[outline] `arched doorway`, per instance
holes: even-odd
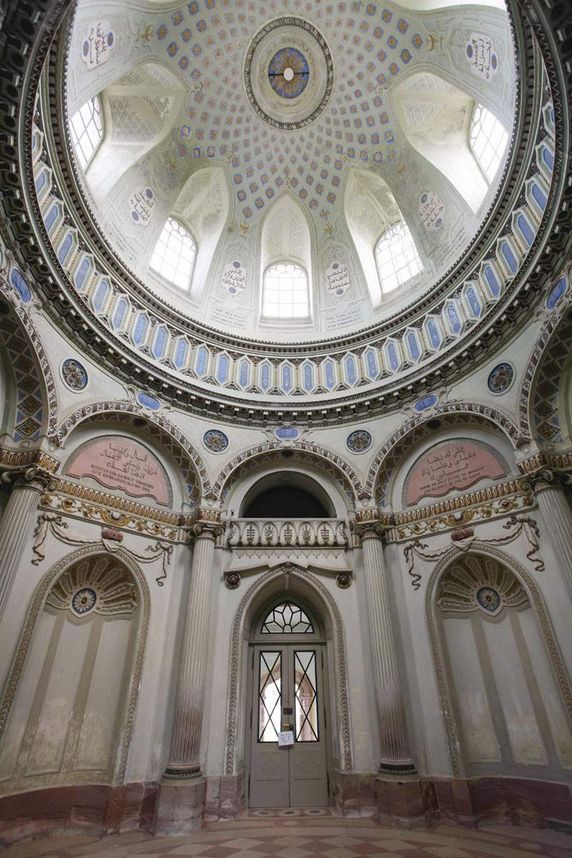
[[[326,638],[318,618],[310,608],[296,596],[283,593],[266,605],[258,614],[251,630],[249,660],[250,669],[248,703],[250,711],[247,720],[247,758],[249,762],[249,807],[321,807],[329,805],[327,687]]]

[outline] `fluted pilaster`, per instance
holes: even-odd
[[[43,486],[34,482],[21,481],[14,484],[9,498],[0,521],[0,619],[3,614],[12,588],[17,571],[26,547],[30,543],[34,525],[34,521]]]
[[[387,772],[414,772],[415,768],[410,755],[404,706],[401,689],[388,584],[381,539],[374,528],[367,528],[361,534],[363,553],[368,614],[380,737],[381,757],[380,770]]]
[[[545,525],[549,540],[555,553],[566,584],[572,597],[572,512],[562,488],[558,483],[540,482],[536,490],[536,496],[539,508]]]
[[[201,775],[199,756],[204,705],[210,618],[210,610],[216,530],[213,526],[205,526],[200,528],[195,541],[191,572],[191,578],[178,678],[174,723],[169,760],[165,773],[165,777],[182,778],[197,777]]]

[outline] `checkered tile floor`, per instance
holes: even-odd
[[[73,834],[20,843],[4,851],[7,858],[121,858],[163,858],[167,856],[199,856],[203,858],[264,858],[269,855],[284,858],[310,858],[317,855],[326,858],[358,858],[362,856],[386,858],[504,858],[523,858],[540,855],[555,858],[572,858],[572,838],[554,831],[493,826],[475,830],[456,827],[438,826],[430,831],[406,831],[382,828],[370,820],[350,820],[327,816],[321,819],[304,816],[286,818],[278,814],[271,820],[249,816],[233,822],[208,824],[204,829],[190,836],[174,838],[156,838],[144,832],[135,832],[102,838]]]

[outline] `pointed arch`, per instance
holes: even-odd
[[[248,627],[253,618],[253,614],[264,598],[264,591],[270,589],[272,583],[285,576],[291,576],[293,583],[302,582],[313,595],[322,613],[330,625],[330,638],[332,642],[334,659],[334,681],[338,706],[338,719],[337,730],[341,752],[341,766],[343,772],[351,772],[353,763],[349,708],[349,698],[344,631],[340,612],[332,596],[316,576],[296,564],[287,562],[270,569],[259,577],[249,588],[241,600],[234,617],[231,632],[231,642],[225,754],[225,775],[235,775],[241,739],[241,728],[240,713],[244,708],[244,698],[246,686],[246,677],[244,661],[242,657],[242,644],[248,633]]]

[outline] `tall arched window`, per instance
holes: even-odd
[[[266,269],[263,280],[262,316],[269,319],[307,319],[310,315],[310,309],[308,275],[304,268],[294,263],[288,262],[282,262],[271,265]]]
[[[197,249],[196,244],[191,234],[179,221],[170,217],[165,224],[156,245],[150,261],[150,267],[167,280],[180,287],[186,289],[190,286]]]
[[[469,135],[470,147],[478,164],[489,184],[491,184],[500,166],[508,141],[508,132],[494,114],[482,105],[476,105],[473,111]]]
[[[423,267],[412,236],[406,224],[401,220],[386,229],[379,239],[375,247],[375,257],[381,288],[383,294],[393,290],[413,277],[421,271]]]
[[[104,137],[104,128],[102,107],[99,96],[95,96],[86,102],[74,115],[71,119],[70,126],[73,146],[78,163],[84,171],[92,160]]]

